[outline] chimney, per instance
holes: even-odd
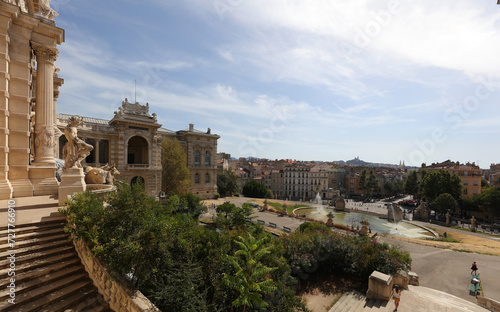
[[[192,124],[189,124],[189,131],[193,131],[194,129],[194,124],[190,123]]]

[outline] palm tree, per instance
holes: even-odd
[[[262,293],[270,293],[276,289],[273,280],[267,276],[276,269],[268,267],[261,263],[261,259],[270,252],[268,247],[262,247],[266,237],[256,240],[250,233],[247,238],[239,237],[239,241],[234,242],[239,245],[240,249],[235,252],[234,256],[228,257],[236,272],[234,276],[223,272],[223,280],[224,284],[238,292],[238,298],[231,303],[235,307],[239,307],[243,306],[243,312],[245,312],[247,307],[257,306],[263,308],[268,305],[262,298]]]

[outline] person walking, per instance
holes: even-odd
[[[474,261],[471,267],[471,274],[477,274],[477,270],[478,270],[476,262]]]
[[[392,296],[394,300],[395,307],[394,311],[397,311],[400,302],[401,294],[401,290],[400,290],[398,285],[395,285],[392,292]]]

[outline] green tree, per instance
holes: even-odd
[[[418,171],[414,170],[406,177],[404,184],[404,193],[416,197],[418,193],[418,179],[417,172]]]
[[[481,187],[482,189],[487,188],[490,186],[489,182],[484,178],[482,178],[481,181]]]
[[[423,179],[422,184],[422,193],[425,198],[432,202],[435,199],[440,195],[446,193],[450,194],[457,202],[461,199],[462,191],[462,182],[459,176],[455,174],[452,175],[449,171],[445,170],[440,170],[438,171],[431,171],[427,173]]]
[[[366,186],[367,180],[366,182],[367,176],[366,178],[367,172],[366,167],[365,169],[364,167],[359,176],[359,189],[362,190],[366,190],[367,188],[367,184]]]
[[[229,169],[219,169],[217,175],[217,183],[218,193],[223,197],[230,196],[238,192],[238,181],[239,177],[237,175],[233,170]]]
[[[246,222],[246,218],[250,216],[253,212],[253,208],[247,204],[243,204],[240,208],[230,202],[226,202],[216,207],[217,214],[216,218],[216,222],[219,228],[223,228],[230,229],[231,227],[244,225]]]
[[[258,240],[249,233],[246,239],[240,235],[238,240],[234,242],[240,247],[230,259],[232,265],[236,272],[234,275],[223,273],[223,280],[224,284],[237,292],[237,298],[231,303],[235,307],[243,307],[243,312],[245,312],[247,307],[251,308],[255,306],[259,308],[265,308],[269,304],[262,299],[262,295],[271,293],[276,290],[273,280],[269,277],[271,273],[275,268],[265,266],[262,262],[262,258],[270,253],[270,247],[264,247],[264,243],[267,237],[263,237]]]
[[[380,189],[379,188],[378,182],[379,182],[373,169],[370,169],[369,175],[366,182],[366,189],[370,192],[368,193],[372,194]]]
[[[453,196],[447,193],[442,193],[444,194],[440,194],[437,198],[433,200],[431,204],[431,208],[437,213],[441,214],[445,214],[449,211],[451,212],[455,211],[458,207],[458,203]]]
[[[273,193],[269,194],[268,190],[265,186],[265,185],[255,180],[249,180],[243,187],[243,188],[242,192],[244,196],[256,198],[270,198],[269,196]]]
[[[498,216],[500,216],[500,190],[492,187],[491,187],[484,190],[483,190],[481,194],[478,194],[480,207],[484,209],[494,218]]]
[[[191,186],[191,182],[189,168],[187,167],[186,154],[184,150],[177,139],[173,138],[165,138],[162,142],[162,152],[161,156],[162,170],[162,190],[166,193],[180,194],[188,192],[189,187]]]

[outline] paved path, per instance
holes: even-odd
[[[495,300],[500,301],[500,257],[470,253],[458,252],[447,249],[443,249],[404,242],[386,237],[382,237],[378,240],[396,245],[400,245],[406,250],[410,252],[412,259],[412,270],[418,274],[420,279],[420,285],[442,291],[475,303],[475,298],[467,293],[470,279],[470,268],[473,261],[477,262],[483,289],[485,296]]]

